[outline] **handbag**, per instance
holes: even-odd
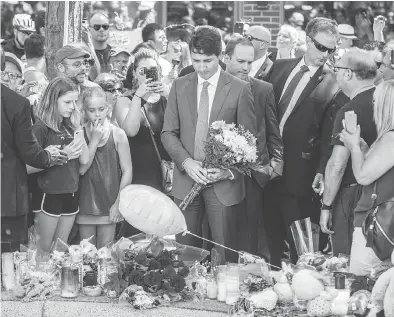
[[[148,129],[150,133],[151,137],[157,156],[160,163],[162,175],[162,183],[163,191],[166,195],[171,196],[172,196],[172,188],[173,178],[174,166],[174,162],[170,161],[163,160],[161,156],[154,136],[154,132],[150,124],[146,114],[145,109],[144,107],[141,107],[141,111],[145,119]]]
[[[371,198],[375,200],[374,205],[369,211],[363,223],[362,230],[367,242],[366,246],[372,248],[378,258],[382,261],[389,259],[394,249],[394,197],[391,198],[377,205],[376,203],[377,195],[377,180],[374,185],[374,189]],[[388,186],[392,186],[392,184],[388,184]]]

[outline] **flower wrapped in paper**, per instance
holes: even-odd
[[[205,157],[202,165],[207,168],[232,169],[250,177],[252,169],[257,171],[262,168],[258,160],[258,156],[255,136],[247,130],[241,125],[236,126],[234,123],[228,124],[223,121],[216,121],[211,124],[208,134],[207,140],[204,147]],[[195,182],[192,189],[179,206],[183,211],[206,186]]]

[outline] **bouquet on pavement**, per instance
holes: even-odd
[[[257,161],[258,157],[257,154],[256,139],[253,134],[248,131],[241,125],[236,126],[234,123],[228,124],[223,121],[215,121],[210,126],[207,139],[204,149],[205,153],[205,158],[203,162],[203,167],[208,168],[230,169],[234,169],[245,175],[251,176],[251,170],[257,170],[262,167]],[[195,182],[191,190],[179,206],[183,211],[206,186]]]

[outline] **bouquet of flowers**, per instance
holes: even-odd
[[[211,124],[208,135],[207,141],[204,148],[205,154],[205,158],[203,162],[203,166],[209,168],[230,169],[234,169],[245,175],[251,176],[251,170],[258,170],[261,166],[257,161],[257,157],[256,138],[241,125],[236,126],[234,123],[228,124],[223,121],[216,121]],[[206,186],[195,182],[192,189],[182,202],[179,207],[183,211]]]

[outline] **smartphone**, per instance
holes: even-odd
[[[357,114],[353,111],[349,111],[345,112],[345,129],[350,133],[356,133],[357,129]]]
[[[83,130],[77,130],[79,131],[75,131],[74,134],[74,139],[75,143],[79,143],[83,142],[84,135]]]
[[[390,61],[391,65],[391,69],[392,67],[394,70],[394,50],[391,50]]]
[[[155,82],[159,80],[158,75],[158,69],[155,67],[153,67],[149,69],[146,69],[145,74],[147,79],[150,78],[153,80],[150,82]]]
[[[245,23],[241,22],[236,22],[234,26],[234,28],[233,32],[242,35],[244,34],[244,27]]]

